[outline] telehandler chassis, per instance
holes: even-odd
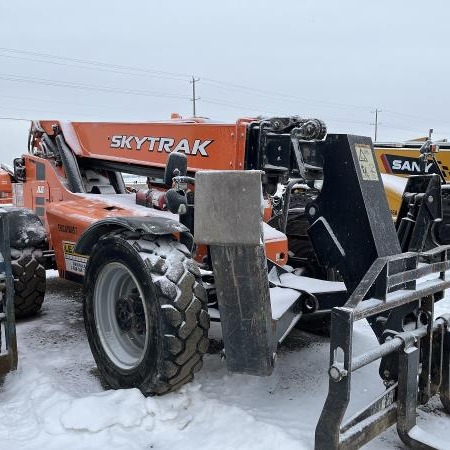
[[[2,369],[15,369],[17,357],[12,298],[18,314],[36,312],[42,302],[45,285],[42,275],[45,268],[57,268],[62,277],[85,284],[84,318],[90,346],[103,378],[113,388],[139,387],[146,394],[165,394],[192,380],[202,364],[210,318],[221,322],[227,367],[232,371],[257,375],[271,374],[278,345],[302,318],[331,311],[330,376],[329,394],[316,430],[316,449],[356,448],[364,444],[396,422],[402,441],[416,448],[443,448],[443,443],[418,430],[415,421],[416,407],[438,392],[449,413],[449,316],[434,318],[434,306],[448,286],[450,249],[436,242],[430,229],[442,216],[440,177],[429,175],[409,179],[395,227],[390,214],[370,138],[328,133],[321,120],[293,118],[241,119],[232,125],[209,123],[201,119],[148,124],[99,124],[34,122],[31,130],[29,154],[15,160],[11,180],[15,207],[1,211],[2,324],[6,335]],[[380,375],[388,390],[366,409],[342,425],[349,401],[352,372],[380,358]],[[353,354],[353,323],[366,317],[380,345],[359,356]],[[128,195],[121,172],[148,176],[149,189]],[[292,217],[301,217],[288,241],[284,232],[292,227]],[[14,248],[15,263],[10,263],[9,247]],[[282,184],[287,190],[280,196],[276,193]],[[290,194],[300,186],[301,197]]]

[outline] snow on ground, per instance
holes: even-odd
[[[314,430],[327,393],[328,338],[295,331],[280,349],[275,370],[271,377],[263,378],[228,373],[225,363],[218,354],[207,354],[204,366],[195,381],[177,392],[161,397],[146,398],[136,389],[114,391],[105,389],[98,377],[85,335],[81,309],[82,291],[77,285],[56,278],[54,271],[48,281],[48,292],[41,316],[18,323],[19,370],[8,375],[0,387],[0,447],[11,450],[28,449],[150,449],[167,450],[177,448],[201,450],[206,449],[285,450],[312,449],[314,444]],[[356,372],[354,377],[353,413],[384,389],[373,365]],[[425,414],[421,412],[426,428],[442,435],[450,426],[450,418],[446,416],[439,402],[435,401]],[[391,429],[365,447],[369,449],[404,449],[395,431]],[[370,329],[364,323],[356,329],[355,338],[359,352],[374,342]],[[217,324],[213,324],[212,335],[218,337],[219,331]],[[450,311],[450,298],[440,303]]]

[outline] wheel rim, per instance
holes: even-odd
[[[107,355],[116,366],[124,370],[131,370],[137,367],[142,361],[147,350],[149,329],[148,316],[143,293],[140,285],[131,271],[124,265],[118,262],[111,262],[104,266],[99,273],[96,281],[93,298],[95,323],[102,346]]]

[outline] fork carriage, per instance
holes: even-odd
[[[439,394],[446,411],[450,414],[450,315],[444,315],[435,319],[434,309],[435,297],[450,285],[447,272],[450,268],[450,246],[444,246],[421,254],[420,258],[431,262],[420,262],[418,253],[408,253],[377,259],[344,306],[332,309],[329,378],[329,392],[316,431],[316,449],[344,449],[359,448],[396,422],[399,436],[411,448],[443,449],[448,447],[448,443],[420,429],[416,423],[416,407],[426,403],[434,394]],[[373,317],[412,304],[416,307],[417,321],[413,328],[407,331],[385,329],[379,339],[381,344],[357,356],[353,351],[353,330],[355,322]],[[381,358],[380,373],[387,387],[385,392],[364,409],[343,424],[343,420],[350,400],[352,374],[363,367]],[[413,267],[399,273],[391,274],[391,264],[400,262]],[[378,292],[384,290],[385,294],[365,300],[366,295],[372,289]],[[438,278],[421,282],[416,280],[431,274],[439,274]],[[400,283],[406,287],[395,291],[390,290]]]

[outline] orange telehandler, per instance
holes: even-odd
[[[5,204],[12,204],[12,183],[11,181],[13,174],[12,168],[4,164],[0,164],[0,205]]]
[[[137,387],[147,394],[164,394],[192,380],[208,347],[208,327],[211,319],[221,323],[227,366],[231,371],[268,376],[274,367],[277,346],[303,317],[326,312],[331,315],[329,394],[316,430],[316,449],[358,448],[396,422],[400,437],[410,446],[440,447],[437,439],[419,431],[415,419],[416,407],[438,393],[446,410],[450,413],[450,317],[434,318],[434,306],[448,286],[449,248],[428,239],[432,225],[442,217],[440,178],[434,174],[410,178],[394,227],[369,137],[329,134],[320,119],[287,118],[241,119],[229,125],[196,118],[144,123],[90,123],[50,121],[32,122],[28,153],[14,160],[13,169],[7,172],[12,185],[13,206],[0,208],[2,232],[2,316],[6,336],[4,361],[14,369],[17,357],[13,317],[38,313],[45,295],[45,269],[56,268],[62,277],[85,285],[84,318],[89,344],[103,379],[113,388]],[[359,414],[343,423],[349,401],[352,373],[380,358],[380,376],[389,389]],[[362,355],[353,354],[353,322],[367,318],[380,344]],[[129,194],[123,182],[122,173],[147,176],[148,188]]]

